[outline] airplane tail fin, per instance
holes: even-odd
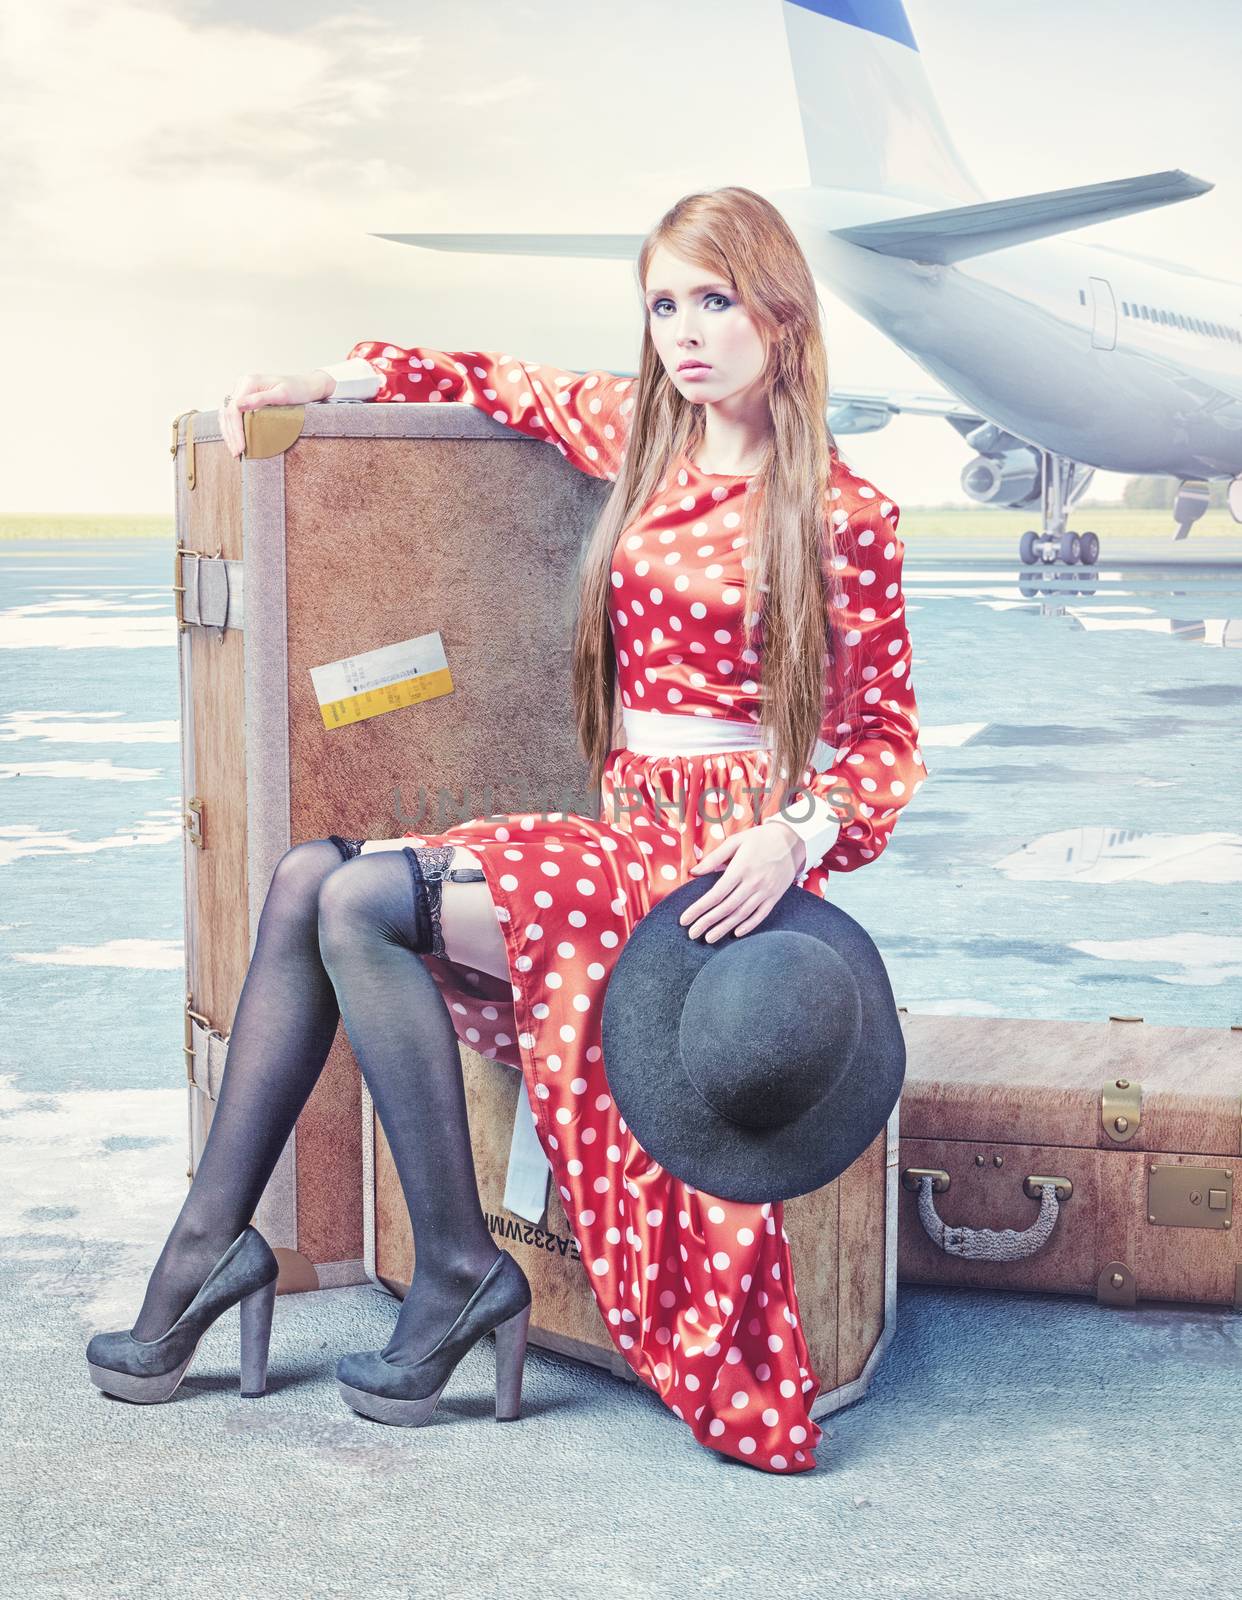
[[[783,0],[782,9],[801,117],[811,185],[832,189],[898,196],[928,204],[981,201],[985,196],[956,150],[933,93],[902,0]]]
[[[1124,215],[1185,200],[1208,191],[1215,185],[1177,169],[1160,172],[833,229],[835,236],[885,255],[924,262],[948,264]]]

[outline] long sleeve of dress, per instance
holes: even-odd
[[[853,691],[843,714],[827,696],[818,750],[828,747],[836,757],[788,800],[779,816],[806,841],[806,871],[825,859],[830,871],[853,871],[876,858],[886,847],[899,813],[929,774],[918,744],[919,719],[911,676],[912,647],[906,623],[901,578],[905,546],[896,533],[900,509],[889,501],[867,499],[852,515],[839,542],[842,548],[829,575],[828,601],[843,633],[845,648],[859,652]]]
[[[526,435],[554,443],[571,464],[594,477],[616,479],[633,408],[632,379],[597,370],[571,374],[556,366],[527,363],[507,354],[478,351],[447,352],[426,347],[403,348],[384,342],[364,341],[355,345],[346,361],[324,368],[338,383],[329,400],[368,399],[393,402],[467,402]]]

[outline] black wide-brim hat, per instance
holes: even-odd
[[[818,1189],[843,1173],[884,1128],[901,1093],[906,1061],[904,1036],[885,964],[868,932],[840,907],[797,885],[791,885],[762,923],[740,938],[730,932],[712,942],[692,937],[678,919],[722,874],[707,873],[681,884],[656,904],[633,928],[609,977],[600,1020],[605,1075],[615,1104],[644,1151],[673,1175],[716,1198],[748,1202],[778,1201]],[[739,1116],[722,1112],[741,1050],[753,1075]],[[708,1084],[716,1105],[703,1098],[702,1084]],[[830,1052],[818,1043],[831,1038]]]

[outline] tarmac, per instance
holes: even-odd
[[[865,1397],[825,1419],[815,1471],[779,1477],[703,1448],[648,1388],[529,1346],[520,1420],[494,1421],[494,1345],[486,1339],[457,1368],[430,1422],[415,1430],[377,1424],[350,1412],[337,1394],[334,1365],[341,1352],[383,1345],[399,1302],[371,1284],[278,1297],[266,1396],[239,1397],[237,1312],[213,1324],[172,1401],[147,1407],[109,1398],[90,1384],[83,1351],[92,1331],[130,1325],[184,1181],[167,1146],[183,1137],[184,1095],[176,1090],[28,1093],[0,1081],[0,1350],[4,1351],[0,1594],[27,1597],[311,1597],[638,1600],[700,1596],[995,1600],[1239,1596],[1237,1440],[1242,1429],[1242,1315],[1225,1308],[1149,1302],[1118,1310],[1078,1297],[954,1290],[899,1283],[896,1335]]]

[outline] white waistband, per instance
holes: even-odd
[[[623,707],[623,732],[626,748],[643,755],[691,755],[752,748],[772,749],[774,741],[770,729],[758,722],[650,712]],[[824,772],[836,761],[839,750],[817,738],[810,764],[813,771]]]
[[[622,708],[625,746],[639,754],[652,755],[686,755],[743,749],[772,747],[771,731],[754,721],[649,712],[633,708]]]

